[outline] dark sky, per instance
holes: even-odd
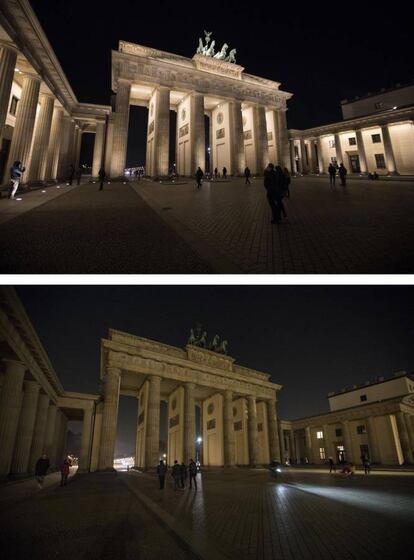
[[[389,5],[371,1],[343,4],[319,2],[274,2],[230,0],[189,2],[120,0],[105,3],[94,0],[56,0],[52,3],[41,0],[30,0],[79,100],[84,102],[109,103],[111,58],[110,53],[121,39],[192,57],[204,28],[211,31],[219,46],[225,42],[238,50],[237,62],[246,68],[246,72],[282,82],[281,88],[296,95],[289,104],[288,122],[289,128],[306,128],[341,119],[340,100],[412,80],[414,76],[412,61],[412,10],[408,3],[396,0]],[[133,115],[131,136],[136,157],[129,156],[129,162],[141,158],[145,121],[144,115]]]

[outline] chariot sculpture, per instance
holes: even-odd
[[[197,324],[195,329],[191,328],[189,338],[188,336],[187,344],[207,349],[217,353],[223,354],[227,354],[228,341],[224,340],[220,341],[220,337],[216,334],[208,344],[207,337],[207,331],[204,330],[200,324]]]
[[[224,43],[220,51],[215,54],[215,41],[211,39],[212,32],[204,31],[205,38],[204,36],[205,45],[203,42],[202,38],[199,38],[199,42],[198,47],[196,53],[204,56],[213,58],[227,62],[232,63],[236,63],[236,49],[231,49],[227,56],[227,51],[229,47],[227,43]]]

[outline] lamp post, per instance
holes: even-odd
[[[199,462],[200,452],[200,448],[202,441],[202,437],[198,436],[196,440],[196,463],[198,467]]]

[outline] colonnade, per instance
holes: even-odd
[[[297,429],[293,426],[280,428],[281,453],[284,460],[290,459],[294,462],[307,461],[314,464],[325,463],[330,456],[336,461],[342,456],[344,460],[356,463],[361,463],[361,449],[365,449],[372,463],[395,464],[414,464],[414,415],[401,410],[393,414],[386,414],[377,417],[373,416],[362,417],[357,421],[344,419],[333,424],[327,422],[318,426],[307,426]],[[358,435],[354,432],[356,423],[364,428],[362,433]]]
[[[201,407],[202,420],[203,444],[204,464],[231,467],[237,464],[235,440],[234,403],[239,399],[247,400],[246,433],[248,449],[248,465],[259,465],[265,447],[267,460],[281,460],[276,400],[258,401],[255,395],[241,396],[230,390],[218,391],[211,398],[196,403],[195,394],[197,384],[193,382],[184,382],[168,396],[168,456],[171,462],[175,459],[188,463],[190,459],[196,457],[196,405]],[[160,459],[160,401],[166,399],[162,389],[163,378],[150,374],[137,395],[139,404],[137,426],[136,465],[146,469],[155,468]],[[113,469],[114,454],[117,430],[118,404],[121,391],[121,369],[108,366],[105,375],[103,389],[102,418],[99,439],[97,467],[100,471]],[[214,442],[209,443],[215,448],[208,454],[205,447],[210,433],[214,435]],[[257,410],[259,405],[266,413],[266,418],[261,417],[259,424]],[[211,413],[210,408],[212,399],[219,403]],[[210,463],[207,455],[215,458]]]
[[[8,182],[8,171],[15,160],[20,160],[25,167],[24,182],[52,181],[66,178],[69,166],[79,167],[79,159],[82,135],[84,125],[82,120],[76,119],[63,106],[34,70],[27,69],[21,70],[16,68],[18,51],[12,43],[0,40],[0,149],[6,132],[6,121],[9,111],[13,82],[18,79],[21,89],[21,95],[18,102],[7,160],[4,170],[3,182]],[[103,157],[105,120],[97,120],[93,162],[93,175],[97,176]]]
[[[0,479],[9,475],[22,476],[33,473],[37,459],[44,453],[48,455],[52,469],[60,464],[64,454],[67,429],[67,416],[56,406],[56,402],[46,393],[39,383],[31,378],[29,370],[23,362],[16,360],[4,359],[4,372],[0,392]]]

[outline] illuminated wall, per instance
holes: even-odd
[[[137,424],[136,447],[136,451],[135,456],[136,466],[143,468],[145,465],[145,447],[146,443],[147,421],[147,412],[149,389],[149,382],[147,379],[142,386],[138,394],[138,415]]]
[[[203,461],[206,466],[224,466],[223,434],[223,395],[217,394],[203,401]]]
[[[248,437],[248,427],[247,423],[248,419],[247,412],[247,400],[241,397],[240,399],[233,401],[233,415],[234,429],[235,451],[235,463],[238,465],[249,465]]]
[[[169,465],[173,465],[176,459],[180,464],[184,459],[184,387],[180,387],[170,394],[168,402],[168,439],[167,460]]]

